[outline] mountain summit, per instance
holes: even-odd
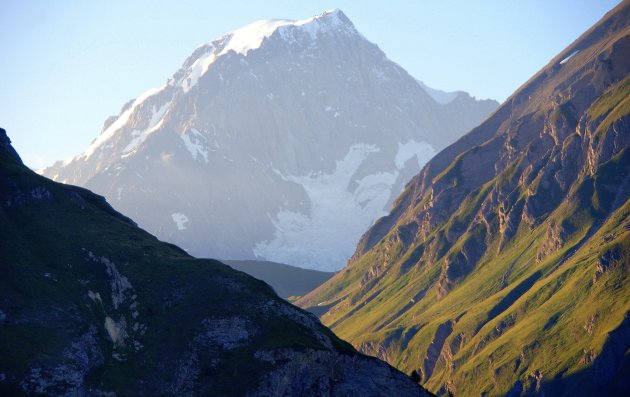
[[[630,210],[630,1],[624,1],[562,52],[520,88],[486,121],[434,157],[406,187],[388,216],[379,220],[363,235],[349,266],[297,303],[322,315],[322,321],[365,353],[379,356],[407,373],[416,371],[429,389],[440,395],[473,396],[630,396]]]
[[[493,101],[478,101],[461,91],[447,101],[436,101],[411,75],[387,58],[379,48],[365,39],[341,11],[334,10],[303,21],[265,20],[228,33],[196,49],[166,84],[127,103],[118,115],[107,119],[99,136],[82,154],[43,170],[43,174],[55,180],[85,186],[107,197],[117,209],[137,220],[140,225],[161,238],[178,244],[194,255],[232,259],[260,258],[305,267],[333,270],[342,267],[363,231],[387,210],[406,182],[438,151],[484,119],[498,104]]]

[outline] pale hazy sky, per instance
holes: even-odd
[[[84,1],[64,0],[0,0],[0,52],[4,58],[0,65],[0,126],[5,128],[27,165],[38,168],[62,158],[77,155],[97,136],[104,121],[109,115],[117,114],[124,103],[150,88],[162,85],[198,45],[259,19],[304,19],[329,9],[340,8],[363,34],[415,77],[433,87],[446,90],[465,90],[478,97],[504,100],[518,87],[618,3],[610,0],[467,0],[399,1],[339,0],[335,1],[259,0],[206,1],[200,0],[161,1],[157,0]]]

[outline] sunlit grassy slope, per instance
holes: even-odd
[[[321,315],[322,321],[360,350],[383,358],[405,372],[418,371],[431,392],[460,396],[539,395],[628,395],[630,391],[630,287],[628,277],[630,264],[630,109],[630,3],[624,2],[564,51],[505,102],[491,117],[455,144],[436,156],[406,188],[390,214],[365,234],[350,265],[297,303]],[[559,63],[578,49],[578,53],[567,62]]]

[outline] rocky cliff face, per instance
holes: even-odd
[[[630,3],[624,1],[520,88],[484,123],[434,157],[406,187],[391,211],[364,234],[349,266],[297,304],[323,312],[322,321],[361,350],[381,357],[402,370],[419,372],[431,391],[460,395],[627,395],[630,389],[627,353],[630,343],[619,336],[627,334],[627,316],[630,311],[630,284],[627,276],[630,262],[630,46]]]
[[[259,21],[197,48],[164,86],[146,93],[124,106],[120,114],[107,120],[100,135],[83,154],[43,170],[43,174],[55,180],[87,187],[106,197],[115,208],[137,220],[140,225],[165,240],[177,243],[194,255],[227,259],[263,259],[323,270],[336,270],[345,264],[362,232],[377,218],[384,215],[404,185],[430,157],[484,119],[498,104],[494,101],[479,101],[462,92],[440,94],[423,87],[403,69],[389,60],[378,47],[365,39],[341,11],[335,10],[304,21]]]
[[[194,259],[175,246],[161,242],[112,209],[103,198],[81,188],[55,183],[28,170],[12,148],[4,130],[0,130],[0,269],[0,393],[7,396],[36,395],[59,396],[157,396],[224,395],[228,396],[381,395],[423,396],[427,394],[412,380],[383,362],[358,354],[351,346],[337,338],[314,317],[282,300],[264,283],[215,261]]]

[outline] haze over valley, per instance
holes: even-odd
[[[54,2],[2,3],[5,61],[0,108],[0,184],[0,396],[464,396],[629,396],[630,388],[630,1],[484,2],[354,2],[243,2],[219,4],[194,0],[176,3],[114,0],[106,4]],[[120,110],[106,118],[114,99]],[[188,45],[202,35],[200,46]]]

